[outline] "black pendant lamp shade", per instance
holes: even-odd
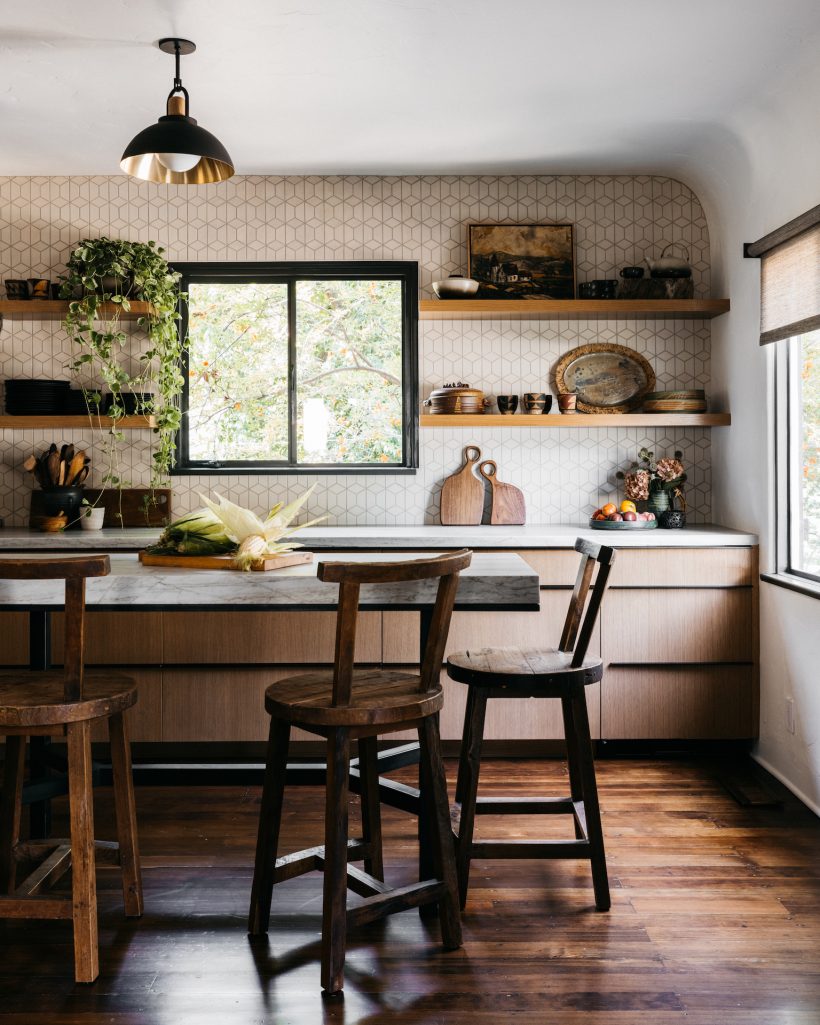
[[[233,163],[225,148],[216,137],[198,125],[196,120],[189,116],[189,96],[180,79],[180,56],[195,52],[195,44],[187,40],[174,38],[160,40],[158,46],[162,51],[175,54],[176,72],[173,87],[168,97],[165,116],[160,117],[157,123],[140,132],[125,149],[120,164],[123,171],[131,176],[152,182],[170,184],[204,184],[228,180],[234,173]]]

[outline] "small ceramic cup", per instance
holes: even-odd
[[[27,300],[30,298],[29,291],[29,284],[27,280],[15,279],[5,279],[4,284],[7,298],[11,300]]]
[[[102,505],[97,507],[85,507],[81,509],[80,516],[80,525],[83,530],[92,531],[98,531],[102,529],[105,516],[105,509]]]
[[[46,300],[50,298],[50,280],[43,278],[27,278],[31,299]]]
[[[539,415],[546,412],[547,398],[546,393],[524,393],[522,400],[524,412],[531,415]]]
[[[518,406],[518,395],[497,395],[496,400],[498,407],[500,413],[504,415],[511,415],[515,413]]]
[[[576,405],[577,397],[573,392],[569,394],[562,394],[558,396],[558,402],[560,411],[562,414],[573,413],[576,411]]]

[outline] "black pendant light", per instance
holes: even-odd
[[[158,183],[183,184],[204,184],[228,180],[234,173],[233,163],[226,150],[216,137],[198,125],[196,120],[189,116],[189,96],[180,79],[180,56],[193,53],[197,47],[192,41],[178,38],[163,38],[156,44],[163,52],[175,54],[175,76],[173,86],[166,103],[166,115],[159,118],[158,122],[139,133],[127,146],[120,162],[121,170],[134,177]]]

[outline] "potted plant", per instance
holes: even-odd
[[[639,452],[639,460],[632,464],[632,472],[626,473],[619,470],[615,477],[624,481],[624,491],[627,499],[644,502],[648,510],[656,514],[661,527],[683,527],[685,523],[685,502],[682,487],[687,478],[682,461],[682,451],[676,451],[673,458],[666,457],[655,461],[654,452],[642,447]],[[679,511],[674,508],[676,498],[682,507]]]
[[[70,255],[60,294],[71,301],[62,326],[80,351],[70,363],[70,369],[79,379],[90,416],[99,406],[103,389],[111,393],[105,413],[114,421],[108,434],[108,466],[102,480],[103,486],[127,486],[119,468],[118,449],[125,437],[117,422],[136,412],[154,417],[151,488],[164,483],[174,464],[176,437],[181,417],[179,401],[184,383],[180,367],[184,344],[178,333],[179,275],[170,269],[161,248],[152,241],[145,243],[105,238],[81,240]],[[147,345],[138,353],[128,344],[130,337],[122,328],[121,318],[136,298],[150,304],[149,312],[137,320],[147,337]]]

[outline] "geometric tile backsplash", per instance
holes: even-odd
[[[708,229],[700,203],[686,186],[667,177],[569,176],[236,177],[223,184],[193,188],[147,184],[124,177],[0,177],[0,279],[46,276],[56,279],[73,244],[81,237],[109,236],[160,243],[170,261],[417,260],[422,297],[432,297],[431,281],[466,269],[466,225],[477,222],[573,223],[577,281],[616,276],[619,268],[659,254],[663,246],[674,241],[689,249],[696,297],[710,297]],[[307,512],[337,524],[414,524],[437,521],[440,481],[460,465],[463,445],[473,442],[498,463],[500,477],[525,491],[528,523],[578,523],[615,490],[614,471],[629,462],[644,444],[663,454],[681,448],[689,476],[686,492],[691,523],[710,521],[710,432],[702,428],[539,429],[525,428],[429,429],[420,431],[420,467],[416,476],[266,476],[174,477],[175,513],[199,506],[198,492],[216,491],[260,511],[318,481]],[[656,372],[658,388],[710,387],[710,321],[635,321],[424,321],[419,324],[420,395],[456,377],[491,394],[547,390],[555,362],[567,349],[593,341],[617,342],[644,353]],[[67,376],[70,349],[60,323],[31,319],[5,322],[0,333],[0,377]],[[0,447],[0,514],[9,526],[27,522],[31,480],[19,467],[25,456],[54,439],[94,447],[93,433],[3,430]],[[131,431],[124,472],[136,486],[148,480],[150,436]]]

